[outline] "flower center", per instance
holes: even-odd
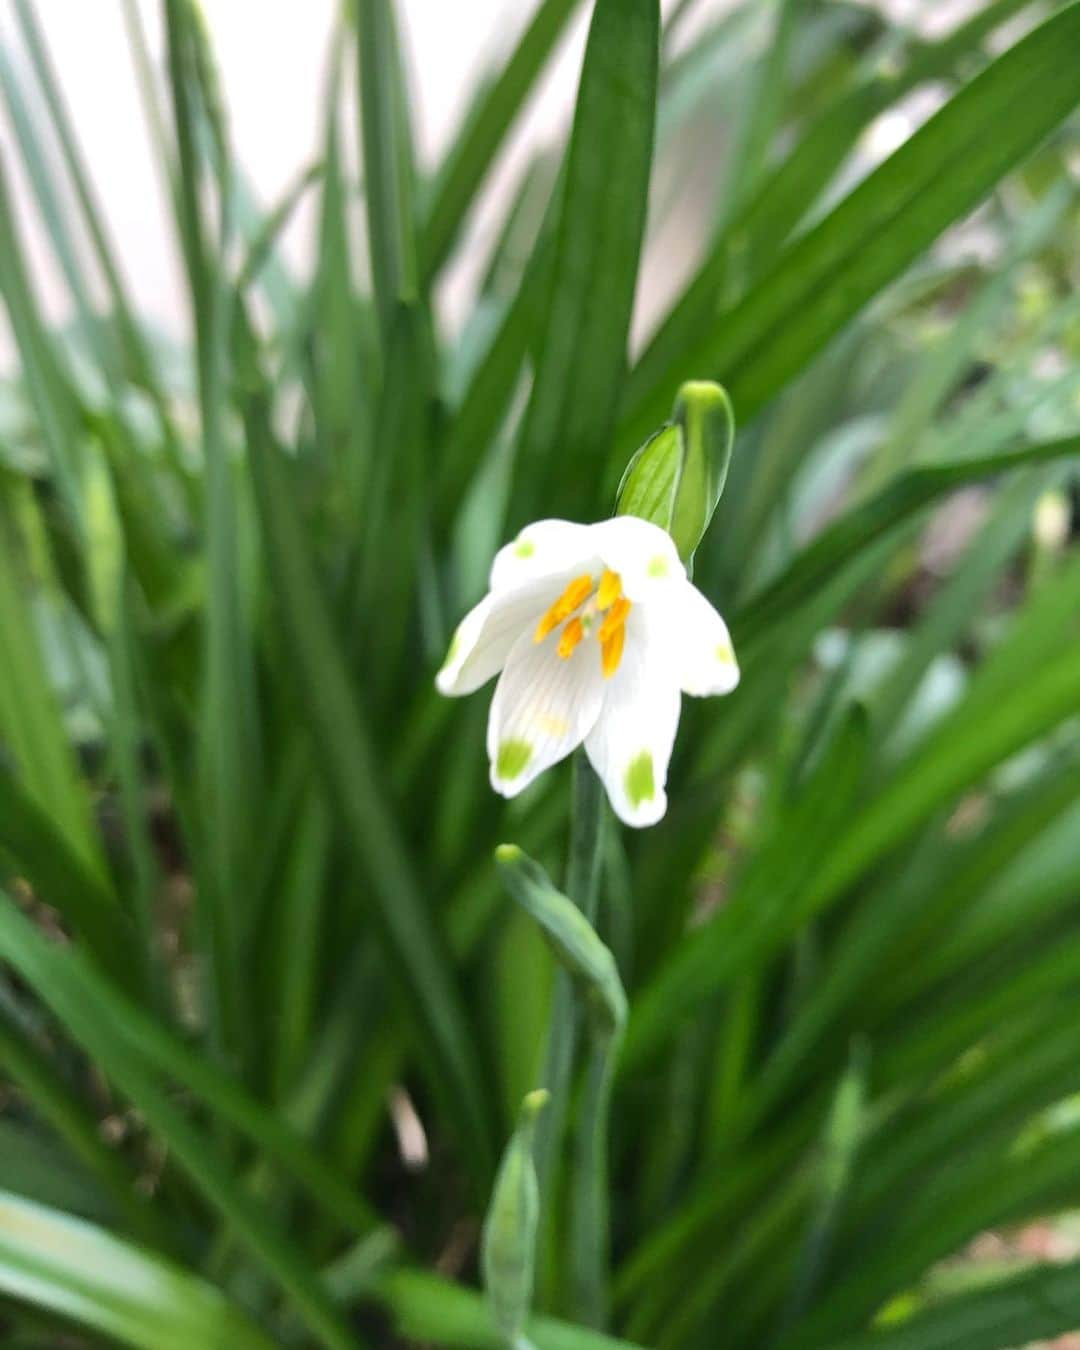
[[[590,572],[575,578],[539,620],[534,635],[535,643],[543,642],[558,626],[563,625],[556,651],[560,659],[569,659],[582,641],[590,637],[595,629],[600,643],[602,671],[605,678],[611,678],[620,666],[625,640],[625,627],[632,603],[622,595],[621,579],[618,573],[605,569],[597,586]],[[597,616],[603,616],[597,626]]]

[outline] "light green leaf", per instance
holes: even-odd
[[[193,1345],[241,1350],[268,1350],[272,1343],[215,1287],[159,1256],[119,1240],[100,1227],[5,1192],[0,1192],[0,1288],[6,1295],[58,1315],[139,1350],[190,1350]]]

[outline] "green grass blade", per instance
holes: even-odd
[[[369,878],[386,945],[399,969],[425,1040],[417,1048],[427,1049],[427,1064],[434,1090],[459,1128],[461,1142],[485,1176],[492,1163],[491,1132],[476,1058],[442,944],[423,899],[389,809],[387,784],[378,770],[373,747],[350,684],[348,669],[308,550],[287,468],[272,438],[264,409],[252,399],[246,411],[252,471],[267,557],[281,619],[295,656],[297,680],[329,791],[345,831],[356,847],[358,863]]]
[[[109,1073],[114,1063],[126,1064],[134,1054],[141,1064],[184,1084],[224,1120],[235,1126],[307,1188],[329,1216],[359,1235],[368,1232],[377,1220],[369,1208],[340,1184],[340,1179],[292,1129],[256,1101],[226,1073],[188,1047],[173,1034],[72,953],[47,945],[11,912],[4,915],[5,933],[2,939],[8,959],[30,961],[39,993],[78,1039],[80,1028],[72,1024],[81,1016],[94,1038],[93,1052]]]
[[[425,282],[429,282],[442,266],[506,136],[537,81],[580,0],[541,0],[528,26],[502,70],[482,89],[438,172],[432,188],[432,203],[426,215],[421,242],[422,269]]]
[[[36,896],[56,909],[104,969],[123,984],[130,985],[138,977],[138,961],[133,932],[110,884],[83,860],[57,828],[53,818],[10,772],[0,766],[0,854],[32,887]]]
[[[636,446],[664,417],[674,383],[683,378],[719,378],[729,391],[742,424],[774,394],[883,287],[899,275],[952,221],[971,211],[1005,174],[1035,149],[1080,101],[1080,70],[1060,60],[1060,52],[1080,42],[1080,6],[1072,4],[1045,22],[981,73],[806,235],[785,251],[775,266],[739,304],[715,317],[708,337],[680,352],[670,368],[653,374],[647,388],[636,380],[629,389],[619,439],[624,452]]]
[[[150,395],[156,407],[162,430],[175,461],[176,433],[154,360],[135,318],[132,304],[104,223],[104,217],[78,145],[71,119],[40,25],[29,0],[16,0],[17,16],[90,239],[107,285],[123,349],[135,379]]]
[[[102,1012],[102,1004],[116,996],[105,982],[96,983],[93,972],[84,968],[73,982],[68,972],[79,971],[75,954],[51,947],[7,897],[0,893],[0,954],[35,991],[66,1029],[104,1069],[120,1090],[141,1111],[151,1129],[168,1145],[178,1165],[252,1256],[283,1289],[314,1334],[335,1350],[354,1350],[355,1345],[300,1253],[241,1187],[208,1138],[188,1121],[158,1084],[144,1062],[118,1034],[118,1024]],[[79,985],[95,987],[95,999],[87,1000]],[[126,1015],[131,1020],[135,1007],[128,1005]]]
[[[645,221],[654,134],[659,36],[659,7],[655,0],[597,0],[589,33],[565,169],[565,180],[554,243],[550,296],[539,345],[533,389],[521,433],[514,514],[522,517],[526,490],[545,502],[545,514],[573,513],[573,506],[595,499],[597,471],[608,446],[625,369],[627,341]]]
[[[801,602],[814,596],[822,586],[858,553],[947,492],[1019,468],[1080,455],[1080,437],[1073,437],[1000,455],[985,456],[956,463],[917,465],[894,479],[883,490],[827,528],[789,564],[781,576],[748,601],[731,622],[738,640],[751,641],[783,620]]]
[[[413,154],[403,113],[405,102],[401,86],[402,70],[393,0],[358,0],[357,15],[361,127],[364,171],[364,190],[372,279],[384,345],[388,344],[398,305],[415,301],[418,294],[415,226],[412,201],[411,165]]]
[[[100,1185],[111,1209],[131,1234],[143,1241],[168,1249],[173,1243],[163,1216],[137,1194],[133,1176],[116,1153],[103,1142],[98,1123],[72,1092],[48,1061],[9,1020],[5,1014],[0,1013],[0,1065],[12,1083],[17,1084],[41,1119],[45,1120],[72,1155]]]
[[[79,430],[82,417],[65,365],[56,346],[48,334],[29,278],[25,251],[19,238],[5,163],[0,156],[0,294],[4,300],[22,368],[22,374],[50,460],[50,465],[76,538],[81,539],[85,528]]]
[[[396,1270],[377,1278],[369,1295],[390,1313],[400,1334],[409,1341],[480,1350],[505,1350],[505,1339],[495,1324],[484,1300],[479,1294],[433,1275],[414,1270]],[[538,1317],[531,1320],[526,1329],[527,1340],[538,1350],[642,1350],[631,1342],[548,1318]]]
[[[799,794],[777,815],[783,826],[770,835],[771,847],[762,846],[740,879],[736,904],[727,906],[695,932],[683,936],[649,982],[638,991],[632,1003],[621,1067],[632,1068],[684,1023],[685,1012],[699,1000],[714,997],[727,978],[754,968],[749,959],[757,933],[757,941],[773,937],[808,875],[816,872],[828,850],[828,840],[842,829],[864,780],[867,754],[867,719],[857,707],[842,725]]]
[[[461,504],[507,412],[512,395],[532,339],[538,328],[544,299],[550,287],[552,252],[549,225],[554,213],[550,206],[522,280],[468,386],[447,433],[437,473],[436,499],[440,520],[447,521]]]
[[[1000,1350],[1031,1341],[1048,1341],[1074,1329],[1080,1322],[1080,1261],[1058,1265],[1042,1265],[994,1283],[991,1287],[951,1298],[920,1313],[903,1324],[831,1343],[831,1350]]]
[[[956,645],[971,626],[972,618],[986,602],[1008,563],[1029,540],[1032,514],[1039,496],[1048,484],[1046,475],[1020,475],[998,494],[989,517],[956,569],[911,629],[904,654],[874,692],[873,711],[875,725],[884,736],[894,728],[924,677],[927,667],[938,653]]]
[[[917,49],[897,74],[888,62],[873,62],[869,71],[857,77],[852,87],[830,100],[780,165],[765,174],[757,191],[739,212],[735,214],[652,339],[631,376],[626,396],[631,399],[655,380],[672,387],[679,381],[670,374],[684,352],[703,340],[713,325],[718,305],[730,302],[741,290],[733,274],[738,259],[742,285],[759,278],[763,267],[772,262],[781,244],[816,201],[872,120],[925,81],[947,76],[963,59],[971,57],[987,34],[1031,0],[995,0],[939,43]]]
[[[754,76],[752,91],[748,97],[736,143],[731,154],[730,168],[720,206],[724,219],[734,215],[756,187],[766,164],[772,138],[780,116],[792,42],[798,27],[797,20],[801,0],[774,0],[775,13],[767,49]]]
[[[166,0],[167,51],[178,159],[178,221],[194,320],[199,402],[206,469],[206,550],[208,585],[197,757],[203,847],[199,860],[199,894],[204,941],[208,944],[214,978],[216,1035],[245,1064],[254,1055],[254,1031],[244,986],[232,976],[242,963],[249,919],[244,903],[251,893],[250,868],[261,771],[258,703],[250,622],[240,589],[238,492],[227,431],[228,340],[233,302],[221,257],[232,242],[233,185],[221,109],[217,105],[212,61],[198,14],[188,0]],[[215,177],[218,194],[219,229],[214,234],[204,218],[203,198]]]
[[[179,1266],[116,1238],[100,1227],[5,1192],[0,1192],[0,1291],[140,1350],[188,1350],[194,1345],[233,1347],[237,1350],[270,1350],[271,1343],[219,1290]]]
[[[69,225],[69,212],[59,193],[54,167],[38,131],[38,120],[34,109],[30,106],[6,48],[0,44],[0,88],[19,146],[23,163],[59,270],[68,288],[80,321],[88,333],[94,329],[94,312],[83,270]]]
[[[89,800],[76,763],[38,641],[36,627],[17,560],[16,543],[21,541],[4,503],[0,501],[0,629],[5,635],[4,659],[0,664],[0,735],[9,748],[30,799],[51,818],[51,825],[102,889],[107,889],[104,866],[91,822]]]

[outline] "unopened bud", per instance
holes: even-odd
[[[517,1127],[505,1150],[496,1179],[482,1234],[481,1257],[485,1287],[496,1323],[510,1345],[528,1344],[523,1339],[524,1328],[530,1312],[534,1281],[537,1227],[539,1218],[539,1189],[533,1155],[533,1143],[536,1120],[548,1099],[548,1091],[541,1089],[528,1094],[523,1102]]]
[[[617,494],[616,513],[636,515],[662,527],[671,535],[683,561],[689,563],[713,515],[725,483],[734,439],[734,416],[728,396],[720,384],[692,380],[679,387],[671,420],[642,445],[628,464]]]

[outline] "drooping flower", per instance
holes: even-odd
[[[629,515],[589,525],[549,519],[531,524],[497,554],[491,570],[488,593],[459,625],[435,682],[441,694],[467,695],[501,672],[490,709],[487,742],[492,787],[510,798],[582,743],[616,813],[628,825],[640,827],[658,822],[666,810],[665,784],[684,693],[701,696],[730,693],[740,675],[726,624],[688,577],[671,538],[661,527]]]

